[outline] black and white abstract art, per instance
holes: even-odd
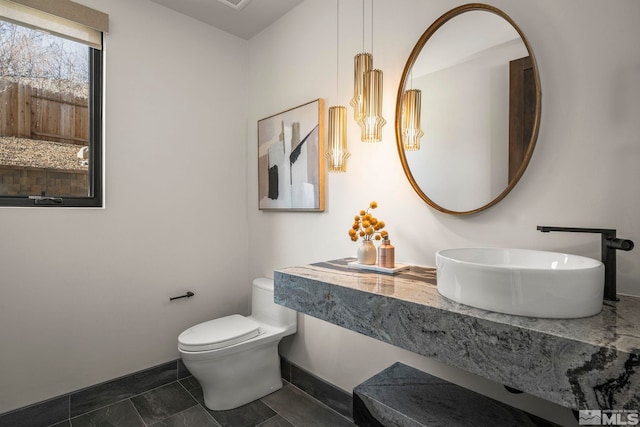
[[[323,99],[313,101],[258,121],[258,170],[259,192],[259,210],[270,210],[324,211],[323,112]]]

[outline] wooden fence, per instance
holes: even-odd
[[[11,136],[50,141],[70,143],[84,146],[88,144],[89,121],[88,114],[88,100],[82,97],[35,88],[24,84],[0,80],[0,136]]]

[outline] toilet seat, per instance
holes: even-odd
[[[237,314],[232,315],[208,321],[201,323],[190,328],[181,333],[178,338],[180,350],[195,352],[212,350],[230,346],[250,339],[259,335],[259,324],[251,319]]]

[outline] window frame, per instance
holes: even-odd
[[[85,197],[79,197],[47,195],[42,199],[34,199],[27,196],[12,196],[0,195],[0,207],[104,207],[103,188],[103,116],[102,112],[103,102],[103,50],[88,46],[89,52],[89,155],[88,181],[89,195]]]

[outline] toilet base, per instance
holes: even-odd
[[[256,400],[282,388],[282,383],[280,369],[280,361],[278,351],[278,340],[257,347],[212,359],[190,358],[188,353],[181,352],[182,359],[186,367],[202,386],[205,406],[212,410],[227,410],[236,408]]]

